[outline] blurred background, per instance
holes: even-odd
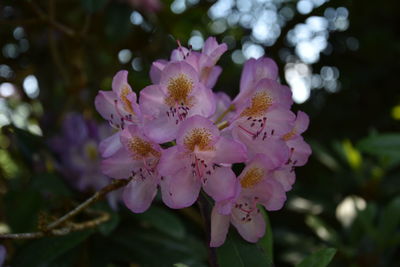
[[[312,145],[313,153],[307,165],[297,170],[297,180],[283,210],[269,213],[273,242],[273,260],[276,266],[293,266],[318,248],[335,247],[337,252],[330,266],[400,266],[400,98],[398,81],[400,70],[400,2],[394,0],[381,2],[369,0],[205,0],[1,0],[0,5],[0,233],[33,231],[69,210],[109,182],[97,169],[98,160],[97,145],[109,130],[94,108],[94,98],[99,90],[110,90],[112,76],[120,69],[130,70],[129,80],[136,93],[150,82],[148,72],[152,61],[161,58],[167,59],[179,40],[183,45],[190,44],[193,50],[201,50],[205,39],[212,35],[229,46],[219,63],[224,70],[214,90],[237,95],[242,64],[248,59],[268,56],[276,61],[280,69],[280,80],[292,88],[296,110],[301,109],[310,116],[312,122],[304,138]],[[111,220],[94,230],[88,230],[61,237],[51,237],[33,241],[1,241],[7,251],[7,263],[12,266],[173,266],[207,266],[207,247],[201,218],[196,206],[178,211],[166,209],[159,201],[145,214],[133,214],[118,202],[118,192],[93,207],[111,214]]]

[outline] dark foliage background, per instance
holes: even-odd
[[[273,261],[276,266],[293,266],[319,248],[332,247],[338,250],[330,266],[400,266],[400,135],[399,131],[400,103],[398,80],[400,71],[399,1],[337,1],[311,0],[229,1],[165,0],[161,12],[151,13],[125,1],[89,0],[1,0],[0,8],[0,232],[32,232],[90,196],[91,191],[77,192],[63,177],[56,167],[59,158],[50,150],[48,139],[60,134],[64,116],[71,111],[81,113],[86,118],[102,121],[94,108],[94,98],[99,89],[106,90],[110,88],[112,76],[120,69],[130,70],[130,83],[137,92],[150,83],[148,74],[152,60],[167,57],[179,39],[182,44],[191,43],[195,49],[211,34],[229,45],[229,49],[218,64],[225,68],[215,88],[233,96],[238,92],[240,72],[245,58],[264,54],[275,59],[280,67],[281,82],[291,84],[297,99],[296,108],[309,113],[312,122],[304,138],[313,146],[313,154],[305,167],[299,168],[294,189],[290,192],[284,210],[268,213],[272,232],[259,245],[268,251],[268,259],[272,260],[269,244],[273,238]],[[33,241],[1,241],[7,250],[7,266],[171,266],[178,263],[190,266],[206,266],[208,253],[203,224],[197,206],[177,211],[166,209],[159,201],[145,214],[132,214],[121,204],[116,212],[103,201],[93,208],[109,212],[112,216],[111,220],[98,228],[59,237],[49,237]],[[231,248],[236,242],[251,266],[252,248],[237,240],[232,227],[232,237],[218,252],[220,266],[224,266],[237,257]],[[261,17],[261,26],[247,22],[245,14],[254,19]],[[320,18],[314,23],[307,23],[308,19],[316,16]],[[270,10],[263,18],[258,12]],[[243,19],[236,22],[235,16]]]

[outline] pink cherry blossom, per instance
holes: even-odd
[[[192,205],[197,198],[199,192],[201,187],[216,201],[222,201],[231,198],[235,193],[237,184],[235,175],[231,169],[226,164],[241,162],[246,161],[246,151],[243,145],[233,140],[221,136],[217,127],[209,120],[203,117],[196,115],[183,122],[180,126],[176,141],[176,146],[166,149],[162,155],[159,165],[159,172],[163,175],[164,179],[161,183],[163,192],[163,198],[165,203],[172,208],[182,208]]]

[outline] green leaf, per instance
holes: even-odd
[[[396,234],[396,231],[399,226],[400,222],[400,197],[397,197],[388,204],[385,208],[381,217],[380,222],[379,228],[380,228],[378,237],[380,241],[380,245],[384,246],[385,245],[390,245],[392,237]]]
[[[217,248],[218,263],[220,267],[245,267],[249,266],[254,267],[265,267],[272,266],[272,262],[263,249],[260,245],[249,243],[242,239],[237,233],[232,231],[225,242],[221,247]]]
[[[126,7],[126,5],[122,5],[117,3],[111,3],[107,11],[107,19],[105,29],[108,38],[113,41],[121,40],[127,37],[133,26],[130,21],[131,9]]]
[[[81,0],[81,4],[84,9],[88,12],[91,13],[93,13],[99,10],[105,6],[107,2],[107,0]]]
[[[298,267],[323,267],[328,266],[328,265],[331,261],[336,253],[336,249],[332,248],[326,248],[315,252],[311,255],[305,258],[302,262],[295,266]]]
[[[39,173],[41,174],[34,175],[32,179],[32,188],[33,188],[43,193],[47,193],[59,196],[70,196],[72,195],[70,190],[67,186],[62,178],[50,173]]]
[[[178,239],[182,239],[185,235],[185,229],[183,224],[179,218],[172,212],[166,209],[161,208],[154,206],[147,211],[141,214],[136,215],[139,219],[146,222],[158,230],[170,236]]]
[[[260,209],[263,214],[266,224],[266,231],[264,236],[260,239],[258,243],[264,250],[267,256],[270,260],[272,263],[273,261],[273,235],[271,225],[267,211],[263,208],[260,208]]]
[[[61,256],[68,251],[75,247],[82,242],[87,239],[92,232],[93,234],[93,229],[88,231],[81,231],[72,233],[65,236],[55,237],[49,237],[33,241],[21,249],[15,258],[15,262],[11,265],[15,267],[21,266],[26,267],[35,266],[43,266],[50,265],[51,262]]]
[[[399,162],[400,158],[400,134],[394,133],[386,133],[388,134],[383,134],[372,136],[365,138],[359,142],[357,146],[359,150],[371,154],[371,155],[387,157],[393,161]]]

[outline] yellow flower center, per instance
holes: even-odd
[[[210,131],[208,129],[204,128],[195,128],[194,130],[193,128],[189,134],[185,136],[184,140],[184,144],[188,150],[193,151],[194,151],[196,147],[200,150],[203,151],[207,150],[211,150],[210,143],[212,139],[212,135]]]
[[[142,159],[150,156],[159,157],[160,157],[160,152],[154,149],[150,142],[148,142],[138,137],[134,137],[129,141],[128,145],[128,149],[133,153],[135,158],[138,159]]]
[[[260,168],[254,167],[250,169],[249,169],[242,178],[240,182],[243,189],[244,188],[248,188],[252,187],[257,184],[262,180],[264,175],[264,171]]]
[[[186,75],[182,74],[178,76],[178,77],[170,79],[167,89],[168,91],[168,96],[166,100],[166,104],[170,106],[175,106],[177,103],[180,104],[190,105],[191,99],[189,96],[193,89],[193,81],[189,79]]]
[[[296,134],[296,133],[295,129],[291,129],[293,130],[285,134],[282,138],[284,141],[287,141],[293,138]]]
[[[126,84],[121,90],[120,97],[121,101],[123,104],[124,109],[128,112],[132,114],[134,114],[131,101],[127,98],[128,94],[132,92],[128,86]]]
[[[252,98],[250,106],[245,109],[241,114],[241,116],[246,117],[254,117],[263,116],[268,109],[272,104],[272,99],[268,94],[267,92],[257,92]]]

